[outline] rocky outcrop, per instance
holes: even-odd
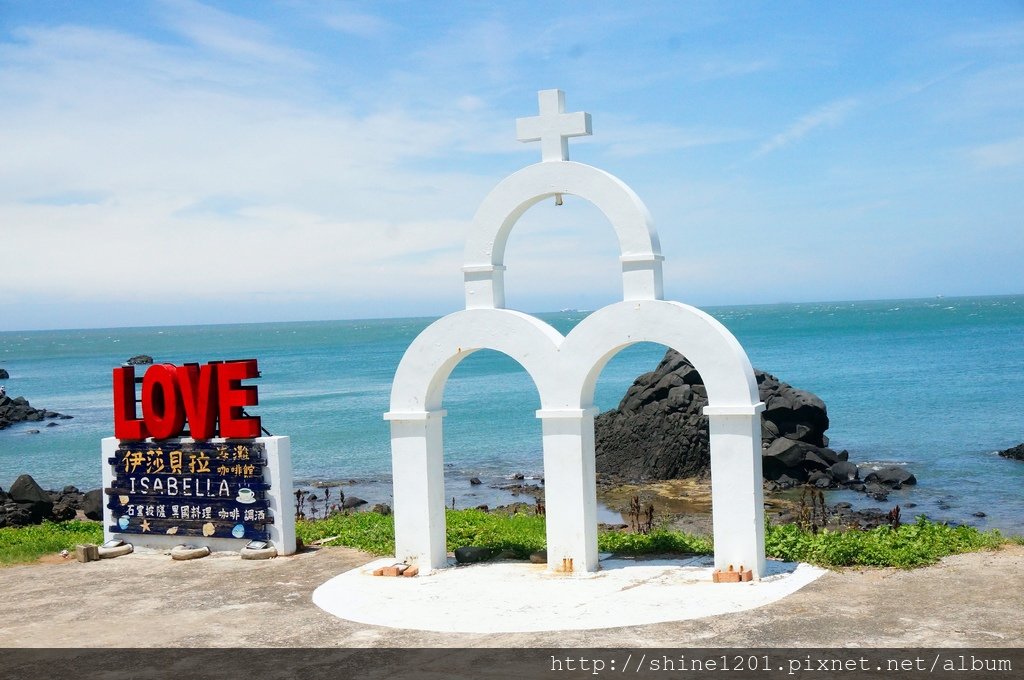
[[[25,398],[20,396],[15,398],[5,395],[0,397],[0,429],[4,429],[15,423],[24,422],[37,422],[45,420],[62,419],[69,419],[73,417],[44,409],[35,409]]]
[[[65,521],[77,518],[80,512],[90,519],[102,520],[102,491],[98,489],[83,494],[73,486],[66,486],[60,491],[44,491],[30,475],[24,474],[18,477],[6,493],[0,488],[0,528],[11,526],[23,526],[40,523],[45,520],[56,521]]]
[[[7,370],[3,368],[0,368],[0,379],[8,379],[11,377],[10,376]]]
[[[143,365],[152,364],[154,360],[152,356],[142,354],[131,357],[127,360],[126,364],[134,366],[135,365]]]
[[[596,419],[595,440],[597,472],[610,478],[625,481],[647,481],[708,475],[711,468],[707,419],[701,411],[708,404],[707,391],[696,368],[678,352],[669,350],[655,371],[640,376],[629,389],[617,409],[600,414]],[[813,393],[793,387],[762,371],[755,371],[760,400],[766,405],[762,420],[762,468],[770,488],[785,488],[805,483],[821,488],[847,487],[866,490],[860,478],[860,469],[848,460],[849,452],[832,450],[825,432],[829,426],[826,404]],[[916,481],[910,473],[899,467],[875,471],[873,481],[887,489]]]
[[[1024,443],[1016,446],[999,452],[999,455],[1006,458],[1022,461],[1024,461]]]

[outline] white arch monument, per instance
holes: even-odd
[[[568,160],[568,137],[592,134],[589,113],[564,113],[564,94],[558,90],[539,91],[540,115],[516,121],[519,141],[541,141],[542,161],[512,174],[495,187],[477,210],[466,246],[464,271],[466,308],[435,321],[414,340],[400,362],[393,383],[389,412],[384,417],[391,422],[396,558],[419,566],[421,575],[447,565],[442,424],[444,387],[452,370],[465,357],[481,348],[503,352],[522,364],[533,380],[540,394],[543,443],[548,568],[557,571],[592,572],[598,569],[593,399],[597,378],[609,359],[630,344],[647,341],[668,345],[687,356],[704,378],[710,404],[703,410],[710,423],[713,528],[716,568],[744,565],[760,577],[765,570],[760,414],[763,410],[750,362],[736,338],[715,319],[693,307],[663,299],[660,244],[649,213],[639,197],[623,182],[600,169]],[[521,216],[538,201],[568,193],[589,201],[602,211],[616,231],[621,253],[623,300],[592,313],[566,336],[535,317],[504,308],[504,252],[509,234]]]

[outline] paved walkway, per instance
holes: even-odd
[[[458,633],[398,629],[348,621],[325,612],[312,602],[313,591],[334,577],[370,562],[373,556],[343,548],[328,548],[262,562],[240,560],[235,554],[219,555],[189,562],[176,562],[161,554],[140,554],[85,564],[68,562],[0,568],[0,590],[9,609],[19,614],[0,618],[0,647],[95,646],[208,647],[311,646],[384,647],[705,646],[766,647],[813,646],[1020,646],[1024,636],[1024,546],[1011,546],[999,551],[953,556],[932,567],[910,571],[888,569],[829,572],[789,596],[756,609],[682,621],[601,629],[550,632]]]

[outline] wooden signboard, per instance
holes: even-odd
[[[269,485],[264,480],[263,470],[267,462],[264,444],[249,440],[180,442],[166,440],[158,441],[121,442],[113,456],[107,460],[114,473],[112,484],[106,491],[113,524],[108,530],[121,534],[155,534],[268,540],[266,525],[273,523],[266,498]]]

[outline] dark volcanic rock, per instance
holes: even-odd
[[[1007,458],[1024,461],[1024,443],[1016,446],[999,452],[1000,456]]]
[[[0,379],[9,379],[10,377],[8,372],[6,369],[0,368]]]
[[[37,422],[47,419],[64,419],[68,417],[45,409],[34,409],[24,397],[18,397],[12,398],[8,395],[0,396],[0,429],[4,429],[15,423],[24,422]]]
[[[24,474],[18,477],[12,485],[8,493],[12,501],[29,513],[32,519],[32,523],[37,523],[50,516],[53,506],[52,497],[38,485],[30,475]]]
[[[904,468],[899,466],[887,466],[867,474],[864,478],[864,482],[875,482],[890,487],[899,487],[903,485],[911,485],[916,484],[916,479],[914,475]]]
[[[628,390],[617,409],[598,415],[595,425],[596,464],[598,473],[625,480],[655,480],[707,475],[710,468],[708,421],[701,411],[709,402],[703,380],[693,365],[679,353],[669,349],[655,371],[640,376]],[[762,371],[755,371],[760,398],[767,405],[762,420],[765,477],[776,480],[783,476],[804,482],[811,470],[827,470],[843,457],[826,448],[829,422],[825,404],[816,395],[793,387]]]
[[[102,489],[95,489],[85,492],[80,510],[81,509],[87,518],[94,520],[103,520],[103,505],[104,495]]]
[[[33,519],[33,514],[27,504],[18,504],[11,501],[0,506],[0,528],[26,526],[35,523]]]
[[[22,474],[15,480],[7,494],[16,502],[43,502],[52,503],[52,497],[35,482],[34,478],[27,474]]]
[[[367,501],[355,496],[346,496],[346,497],[342,504],[343,509],[353,509],[362,505],[367,504]]]
[[[145,365],[153,363],[153,357],[148,355],[141,354],[134,356],[127,360],[127,365]]]
[[[454,554],[457,562],[461,564],[468,564],[486,561],[492,557],[494,553],[492,549],[484,547],[470,546],[460,547],[455,549]]]
[[[840,461],[831,466],[830,471],[831,477],[837,482],[852,481],[859,479],[859,468],[854,464],[847,461]]]

